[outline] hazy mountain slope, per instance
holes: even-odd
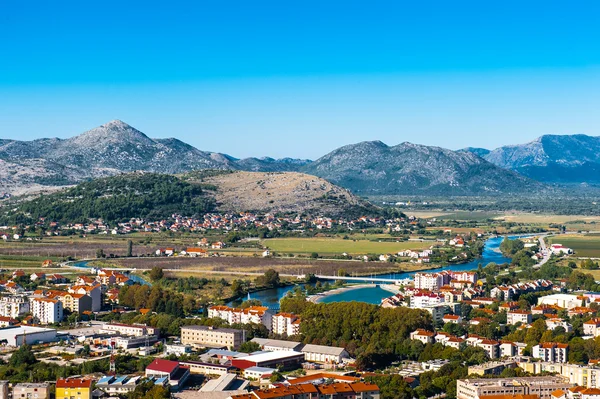
[[[372,141],[345,146],[333,151],[303,168],[303,172],[319,176],[358,193],[371,195],[384,194],[432,194],[451,195],[519,193],[543,189],[543,185],[512,172],[500,168],[469,152],[453,151],[437,147],[431,147],[406,143],[391,147],[379,141]]]
[[[459,150],[465,152],[470,152],[475,154],[481,157],[484,157],[490,153],[491,151],[487,149],[483,148],[472,147],[469,147]]]
[[[240,161],[228,155],[200,150],[175,138],[161,139],[153,139],[122,121],[115,120],[68,139],[49,138],[30,141],[0,140],[0,160],[6,161],[0,168],[8,171],[0,176],[0,190],[11,192],[16,190],[25,191],[29,188],[38,189],[40,184],[52,186],[73,184],[87,178],[101,177],[134,171],[144,171],[164,173],[180,173],[194,170],[211,169],[240,169],[258,171],[275,171],[296,170],[308,161],[287,158],[278,160],[268,158],[260,159],[252,158]]]
[[[531,142],[525,144],[500,147],[485,155],[485,159],[501,167],[511,169],[530,177],[541,181],[550,182],[575,183],[585,182],[594,183],[600,182],[600,174],[596,173],[600,168],[600,137],[595,137],[584,135],[545,135]]]

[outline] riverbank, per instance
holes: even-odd
[[[356,289],[365,288],[371,288],[376,287],[376,284],[358,284],[339,288],[312,295],[306,298],[307,300],[314,303],[318,303],[327,297],[344,293],[344,292],[351,291]]]

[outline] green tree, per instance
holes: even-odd
[[[150,277],[152,281],[157,281],[161,280],[164,276],[164,273],[161,267],[156,266],[152,268],[150,272]]]
[[[105,254],[103,249],[101,248],[100,248],[96,250],[96,258],[100,259],[101,258],[105,258],[106,255]]]
[[[133,242],[132,240],[128,240],[127,245],[127,252],[126,256],[128,257],[132,257],[133,255]]]

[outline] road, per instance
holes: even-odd
[[[551,252],[548,249],[545,242],[544,238],[550,236],[548,235],[544,235],[539,237],[539,247],[540,251],[543,255],[543,258],[535,265],[532,267],[537,269],[539,268],[546,263],[547,263],[551,256]]]

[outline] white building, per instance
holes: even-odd
[[[414,282],[415,288],[420,289],[426,289],[432,291],[437,291],[443,286],[450,282],[450,278],[449,274],[445,273],[426,273],[420,272],[415,274],[414,278]]]
[[[546,320],[546,325],[549,330],[553,330],[558,327],[563,327],[567,333],[572,331],[572,325],[565,321],[559,318],[550,318]],[[583,327],[585,332],[585,322]]]
[[[208,318],[219,318],[227,321],[231,324],[239,323],[244,324],[252,323],[265,325],[269,331],[272,329],[272,314],[267,307],[259,306],[252,306],[244,309],[236,308],[232,308],[225,306],[212,306],[208,308]]]
[[[122,335],[138,337],[149,335],[158,335],[158,329],[153,327],[148,326],[141,324],[132,324],[110,323],[102,326],[101,332],[111,334],[118,333]]]
[[[285,335],[289,336],[298,335],[300,332],[300,320],[295,314],[291,313],[278,313],[272,317],[272,325],[271,329],[274,334]]]
[[[305,354],[305,361],[320,363],[337,364],[342,363],[343,359],[348,359],[349,355],[347,351],[343,348],[339,347],[332,347],[328,346],[307,344],[300,351]]]
[[[418,340],[422,342],[424,344],[430,343],[434,343],[434,341],[435,333],[433,332],[421,329],[417,329],[410,334],[410,339],[414,340]]]
[[[95,312],[100,311],[102,306],[101,287],[100,283],[95,285],[77,285],[69,288],[67,292],[72,293],[87,295],[86,294],[90,296],[92,300],[92,311]]]
[[[584,335],[596,337],[600,335],[600,318],[594,318],[590,320],[583,323],[583,331]]]
[[[413,308],[419,309],[432,306],[439,305],[445,301],[444,296],[440,294],[432,292],[420,292],[410,297],[410,307]]]
[[[61,302],[55,299],[43,298],[36,298],[31,301],[31,311],[34,318],[38,320],[40,324],[48,324],[57,323],[63,320],[63,306]]]
[[[577,295],[565,294],[553,294],[538,298],[538,305],[554,305],[563,308],[567,309],[571,309],[582,305],[582,300],[578,299]]]
[[[528,324],[532,322],[532,316],[531,312],[526,311],[522,310],[513,310],[507,312],[507,324],[512,325],[519,323],[519,322],[523,324]]]
[[[13,318],[17,318],[29,312],[30,310],[30,305],[29,301],[26,297],[22,296],[5,296],[0,299],[0,316],[3,316]]]
[[[537,345],[533,347],[532,353],[533,357],[538,358],[545,362],[566,363],[568,360],[568,344],[554,343],[543,343]]]

